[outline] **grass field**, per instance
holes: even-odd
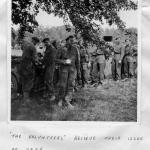
[[[42,99],[39,94],[32,98],[32,101],[30,105],[25,107],[22,106],[22,100],[23,99],[19,98],[12,100],[11,107],[11,119],[14,120],[47,121],[103,121],[130,121],[134,122],[137,121],[137,84],[136,79],[127,79],[129,80],[116,82],[111,80],[106,84],[102,86],[101,85],[95,88],[96,87],[90,87],[86,89],[82,89],[78,91],[74,94],[73,105],[76,107],[72,110],[71,110],[66,107],[64,107],[60,108],[59,106],[49,103],[46,99]]]

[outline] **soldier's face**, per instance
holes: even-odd
[[[83,40],[80,40],[79,43],[81,45],[83,45]]]
[[[127,45],[126,50],[130,50],[130,47],[128,46]]]
[[[36,45],[36,49],[37,53],[39,53],[43,55],[45,51],[46,47],[45,47],[44,43],[40,42],[42,43],[38,43],[40,44]]]
[[[32,40],[32,42],[35,46],[36,45],[36,41],[34,40]]]
[[[69,41],[70,44],[72,44],[76,41],[75,40],[74,38],[70,38]]]
[[[57,42],[57,47],[60,48],[61,47],[61,43],[59,42]]]
[[[49,41],[45,41],[44,44],[46,46],[50,45],[49,44]]]
[[[130,41],[128,39],[126,42],[127,45],[130,45]]]

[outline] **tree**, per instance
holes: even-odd
[[[116,40],[114,39],[119,38],[122,45],[124,46],[125,45],[125,41],[128,39],[129,41],[130,39],[131,45],[137,45],[137,28],[127,28],[123,31],[122,31],[118,29],[114,30],[113,35],[113,39]]]
[[[128,39],[130,39],[132,45],[137,45],[137,42],[138,38],[137,40],[138,35],[137,30],[136,28],[129,28],[125,30],[125,34]]]
[[[111,25],[111,24],[115,24],[119,27],[118,28],[122,29],[126,28],[124,23],[120,18],[118,14],[119,10],[133,10],[137,9],[137,4],[133,2],[130,0],[33,0],[27,0],[29,1],[23,0],[12,0],[12,10],[13,8],[12,16],[12,20],[14,24],[20,24],[21,28],[21,33],[22,33],[26,30],[32,32],[34,28],[38,25],[35,19],[35,17],[38,13],[40,8],[41,9],[45,11],[49,14],[53,13],[56,16],[63,18],[67,30],[70,31],[70,21],[75,28],[75,32],[76,34],[80,33],[84,40],[88,42],[92,42],[96,44],[104,44],[104,41],[98,36],[101,31],[101,27],[94,22],[99,20],[102,24],[104,19]]]
[[[11,44],[14,49],[16,36],[16,31],[12,28],[11,29]]]

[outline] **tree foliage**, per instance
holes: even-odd
[[[130,0],[27,0],[29,1],[23,0],[12,0],[12,20],[14,24],[20,24],[21,30],[21,37],[25,30],[26,30],[30,32],[34,31],[33,30],[38,24],[35,19],[35,17],[38,13],[40,8],[41,9],[45,11],[49,14],[53,14],[62,18],[63,18],[67,30],[70,31],[70,21],[75,28],[75,33],[80,33],[85,41],[89,42],[93,42],[97,44],[100,43],[101,40],[97,33],[101,33],[101,27],[94,22],[98,21],[102,23],[105,19],[110,25],[115,24],[121,29],[124,29],[125,25],[123,21],[119,18],[118,12],[121,10],[133,10],[137,9],[137,4],[136,4]]]
[[[25,36],[28,37],[36,36],[40,38],[41,39],[45,39],[43,38],[49,37],[50,39],[51,40],[55,40],[59,41],[64,40],[70,35],[74,34],[73,30],[71,27],[71,32],[67,32],[65,26],[51,27],[52,28],[40,26],[36,28],[32,34],[28,32],[25,33]]]

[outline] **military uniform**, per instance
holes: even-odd
[[[122,74],[122,78],[132,77],[134,74],[134,60],[132,55],[133,53],[132,47],[128,46],[125,48],[125,54],[122,61],[122,70],[121,68]]]
[[[128,75],[129,79],[131,77],[133,77],[134,73],[134,60],[132,54],[133,56],[133,47],[131,47],[129,52],[127,56],[128,70]]]
[[[27,41],[24,41],[22,45],[23,54],[22,55],[22,59],[20,67],[20,74],[21,78],[22,88],[24,95],[24,97],[28,98],[29,97],[29,93],[33,87],[35,72],[34,65],[34,61],[36,57],[36,50],[35,46],[31,43]]]
[[[91,62],[91,67],[90,71],[91,81],[92,83],[96,83],[97,82],[98,74],[97,66],[96,57],[97,56],[96,52],[94,52],[92,53]]]
[[[89,75],[88,68],[89,59],[89,55],[87,51],[87,50],[82,47],[80,47],[80,55],[81,69],[81,75],[82,85],[84,88],[84,85],[88,83],[88,73]]]
[[[79,74],[80,70],[80,57],[79,52],[76,46],[74,45],[70,45],[69,43],[69,46],[67,48],[65,47],[59,50],[58,53],[56,61],[59,65],[60,63],[60,77],[58,85],[58,95],[57,99],[58,101],[63,100],[70,101],[72,98],[72,94],[74,89],[76,76],[77,76],[77,71]],[[70,64],[66,64],[65,61],[68,59],[72,60]]]
[[[43,61],[44,61],[45,69],[45,82],[48,88],[48,94],[51,96],[55,95],[54,94],[54,88],[53,81],[55,69],[55,62],[57,51],[52,45],[48,45],[46,48],[46,49]]]
[[[106,63],[104,52],[100,49],[98,49],[97,52],[96,60],[98,72],[98,81],[102,83],[102,82],[104,79],[104,71]]]
[[[122,47],[119,45],[115,45],[114,50],[114,55],[112,61],[112,76],[114,80],[117,80],[121,78],[121,61],[123,57],[124,53]]]

